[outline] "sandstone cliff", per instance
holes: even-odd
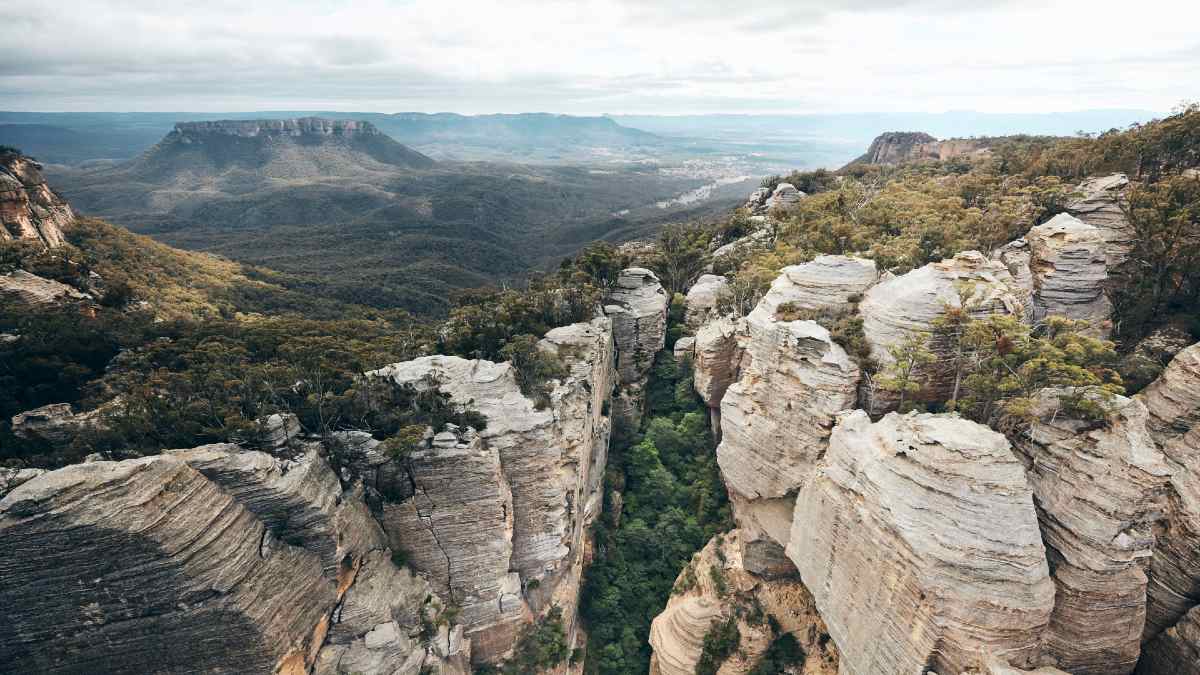
[[[919,132],[886,132],[876,137],[872,142],[866,154],[854,161],[859,163],[886,165],[925,160],[947,160],[967,156],[985,155],[989,153],[990,139],[951,139],[940,141],[927,133]]]
[[[1107,176],[1092,178],[1075,187],[1076,198],[1067,205],[1068,213],[1098,229],[1105,244],[1104,248],[1109,269],[1115,271],[1127,260],[1137,235],[1125,212],[1128,178],[1123,174],[1114,174]]]
[[[1110,331],[1111,304],[1105,292],[1107,277],[1106,243],[1100,230],[1067,214],[1059,214],[1046,223],[1032,228],[1025,238],[1030,248],[1029,268],[1032,277],[1033,297],[1033,320],[1038,321],[1050,314],[1090,323],[1088,333],[1098,337],[1107,337]]]
[[[50,189],[41,174],[41,166],[29,158],[14,152],[0,151],[0,240],[28,240],[49,247],[56,247],[66,242],[62,230],[74,220],[74,214],[69,205]]]
[[[607,317],[550,331],[540,346],[569,362],[571,374],[552,388],[549,405],[542,410],[520,392],[512,365],[437,355],[397,364],[367,374],[420,388],[436,387],[454,402],[477,411],[486,419],[486,429],[441,429],[405,460],[391,460],[377,471],[399,475],[401,499],[385,501],[381,523],[393,547],[406,553],[415,569],[432,580],[443,599],[462,608],[462,619],[476,662],[496,662],[510,650],[521,627],[553,605],[561,606],[565,624],[573,629],[589,527],[602,505],[602,483],[610,430],[607,408],[618,373],[614,365],[613,324]]]
[[[656,354],[662,349],[665,341],[667,318],[670,299],[653,272],[643,268],[628,268],[621,273],[605,300],[604,312],[611,319],[620,387],[613,401],[613,418],[616,428],[623,432],[636,430],[640,426],[644,405],[644,388]]]

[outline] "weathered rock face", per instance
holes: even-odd
[[[765,205],[768,209],[779,208],[786,208],[797,203],[807,195],[800,191],[792,184],[784,182],[777,185],[767,200]]]
[[[769,249],[774,243],[774,232],[769,228],[764,227],[745,236],[723,245],[714,250],[711,255],[715,263],[728,258],[734,258],[757,251]]]
[[[1067,205],[1068,212],[1076,218],[1097,228],[1104,243],[1104,249],[1109,269],[1115,271],[1128,259],[1137,235],[1124,211],[1125,195],[1129,182],[1125,174],[1113,174],[1108,176],[1092,178],[1080,184],[1074,191],[1079,193],[1079,197]]]
[[[982,318],[992,314],[1005,314],[1023,317],[1029,299],[1003,262],[988,260],[978,252],[968,251],[937,263],[932,263],[903,275],[884,280],[868,289],[860,306],[864,333],[870,345],[873,359],[883,367],[895,362],[888,350],[910,336],[931,334],[934,320],[941,316],[946,306],[962,306],[961,291],[967,294],[966,304],[974,318]],[[929,382],[924,397],[940,400],[949,399],[953,388],[953,373],[944,365],[949,362],[947,348],[932,343],[929,348],[939,357],[935,363],[917,372],[916,376]],[[896,403],[886,392],[876,391],[869,396],[874,413],[883,413]]]
[[[743,351],[744,323],[729,317],[725,317],[703,324],[695,336],[693,363],[695,389],[707,406],[718,411],[726,390],[738,379]]]
[[[7,547],[1,564],[0,600],[5,606],[6,639],[0,642],[0,663],[16,664],[37,672],[175,672],[196,670],[265,673],[276,671],[301,672],[322,641],[324,620],[338,597],[334,583],[322,575],[320,556],[279,541],[251,511],[187,464],[161,457],[115,463],[98,462],[67,467],[29,480],[0,501],[0,533]]]
[[[68,442],[80,431],[88,427],[97,427],[101,423],[99,411],[92,411],[87,413],[75,414],[69,404],[59,403],[44,406],[15,415],[10,422],[14,435],[26,439],[41,439],[56,444]]]
[[[1065,213],[1056,216],[1046,223],[1032,228],[1025,238],[1030,247],[1030,266],[1033,283],[1033,318],[1038,321],[1049,315],[1059,315],[1070,319],[1090,322],[1089,333],[1106,338],[1110,330],[1111,304],[1104,290],[1107,279],[1105,245],[1100,230]]]
[[[446,675],[470,674],[470,642],[464,639],[461,624],[451,628],[439,621],[447,610],[427,581],[405,569],[396,568],[382,549],[368,554],[360,566],[355,581],[332,616],[326,645],[319,652],[314,671],[318,675],[349,675],[356,673],[379,675],[416,675],[431,671]],[[434,625],[436,634],[426,632]]]
[[[795,672],[805,675],[835,675],[838,671],[838,653],[827,633],[809,592],[795,575],[768,579],[751,572],[746,561],[750,544],[740,529],[713,538],[692,560],[676,581],[675,590],[664,611],[653,620],[650,642],[654,650],[650,675],[692,675],[700,658],[705,635],[714,622],[725,619],[755,604],[778,624],[780,634],[792,634],[806,655],[804,666]],[[739,648],[717,671],[719,675],[733,675],[751,672],[776,637],[767,620],[756,621],[748,617],[737,622],[740,638]],[[725,582],[725,591],[717,589],[714,575]]]
[[[605,313],[612,321],[612,332],[616,350],[620,389],[613,401],[614,423],[619,429],[634,430],[639,428],[645,401],[643,389],[655,356],[664,347],[668,309],[670,300],[653,271],[642,268],[630,268],[622,271],[606,300]]]
[[[1162,450],[1170,472],[1164,521],[1156,533],[1156,542],[1149,570],[1148,601],[1144,639],[1150,640],[1168,630],[1190,610],[1200,604],[1200,343],[1181,351],[1170,363],[1161,376],[1135,397],[1144,402],[1149,412],[1149,427],[1151,435]]]
[[[65,242],[63,228],[74,222],[74,214],[69,205],[48,187],[40,172],[41,166],[29,158],[16,153],[0,152],[0,240],[26,240],[40,243],[48,247],[57,247]]]
[[[10,300],[30,308],[38,308],[68,302],[88,300],[90,296],[60,282],[41,277],[22,270],[17,270],[0,276],[0,300]]]
[[[721,441],[716,454],[726,484],[734,498],[734,508],[743,527],[750,526],[741,513],[745,507],[761,500],[782,500],[782,510],[758,502],[761,517],[770,521],[760,510],[783,513],[781,526],[766,526],[766,533],[784,546],[792,497],[814,468],[824,451],[835,413],[855,406],[860,370],[841,347],[833,342],[827,330],[813,321],[781,321],[771,312],[765,299],[744,321],[748,336],[739,380],[727,389],[721,401]]]
[[[552,330],[539,346],[559,355],[570,364],[570,375],[551,391],[549,407],[541,411],[520,392],[511,364],[437,356],[396,364],[368,374],[421,388],[435,385],[454,402],[475,409],[487,419],[487,427],[479,432],[446,428],[415,452],[402,468],[401,497],[384,505],[383,526],[393,547],[405,552],[415,569],[430,578],[437,593],[462,607],[462,617],[476,662],[494,662],[511,649],[520,627],[554,603],[562,608],[566,625],[573,630],[588,526],[600,511],[610,425],[604,408],[616,379],[611,324],[607,318]]]
[[[1062,392],[1046,390],[1039,395],[1034,410],[1037,419],[1015,448],[1026,464],[1057,593],[1053,614],[1044,639],[1043,662],[1077,674],[1129,673],[1137,662],[1145,617],[1146,597],[1145,567],[1154,547],[1153,523],[1160,517],[1168,471],[1161,455],[1146,429],[1147,410],[1139,400],[1114,396],[1107,426],[1072,419],[1060,409]]]
[[[844,256],[822,255],[807,263],[783,268],[762,300],[763,305],[768,312],[776,313],[781,305],[788,305],[797,310],[815,312],[826,310],[837,312],[850,309],[879,278],[874,262],[866,259]]]
[[[297,137],[306,135],[327,136],[375,136],[383,134],[374,125],[364,121],[330,119],[315,117],[290,119],[228,120],[181,122],[175,125],[174,132],[194,143],[200,137],[222,135],[248,138],[266,136],[286,136]]]
[[[965,156],[985,154],[989,152],[986,139],[951,139],[940,141],[928,134],[920,132],[887,132],[875,137],[866,154],[857,161],[869,164],[899,164],[907,162],[925,160],[947,160]]]
[[[1136,671],[1137,675],[1200,675],[1200,605],[1182,617],[1175,625],[1161,633],[1152,641],[1145,645],[1143,654]]]
[[[700,277],[688,291],[686,298],[685,323],[694,330],[711,318],[715,318],[719,300],[728,287],[729,282],[726,277],[708,274]]]
[[[841,672],[848,675],[936,672],[961,673],[991,654],[1023,669],[1033,664],[1054,603],[1054,586],[1050,579],[1031,493],[1022,468],[1004,437],[978,424],[949,415],[888,415],[874,425],[862,410],[843,415],[831,435],[824,461],[799,493],[787,554],[796,565],[841,653]]]
[[[751,193],[743,207],[752,214],[760,214],[765,213],[767,206],[767,202],[772,194],[772,190],[766,187],[761,187],[756,189]]]

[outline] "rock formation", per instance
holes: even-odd
[[[15,152],[0,151],[0,240],[26,240],[39,243],[47,247],[56,247],[65,243],[63,228],[71,224],[75,216],[69,205],[48,187],[40,171],[42,167],[31,159]]]
[[[17,270],[0,276],[0,300],[9,300],[29,308],[40,308],[63,303],[89,300],[90,296],[79,291],[72,287],[57,281],[46,279],[23,270]]]
[[[759,187],[751,193],[743,207],[753,215],[760,215],[765,213],[767,209],[767,202],[772,194],[772,190],[767,187]]]
[[[1196,606],[1174,625],[1161,633],[1144,647],[1144,654],[1137,667],[1136,675],[1200,675],[1200,606]]]
[[[485,430],[447,428],[437,432],[400,465],[401,476],[398,498],[384,502],[382,524],[393,547],[404,552],[447,603],[458,604],[476,662],[494,662],[512,648],[519,629],[554,603],[563,609],[564,623],[573,630],[588,527],[602,507],[602,485],[610,428],[606,404],[616,381],[612,323],[605,318],[552,330],[539,345],[570,363],[570,375],[552,388],[549,406],[540,410],[520,392],[512,365],[436,355],[396,364],[367,375],[421,388],[436,387],[457,404],[472,408],[486,419]]]
[[[709,408],[718,411],[727,388],[736,381],[739,375],[742,356],[745,323],[730,317],[723,317],[706,323],[700,327],[695,337],[693,358],[694,382],[695,389]]]
[[[941,316],[946,306],[961,306],[965,303],[973,317],[982,318],[992,314],[1025,315],[1028,297],[1003,262],[988,260],[978,252],[968,251],[937,263],[932,263],[903,275],[885,279],[867,291],[859,308],[863,321],[863,329],[874,360],[884,368],[896,361],[888,349],[900,344],[910,336],[927,336],[932,333],[934,320]],[[934,364],[916,373],[918,377],[929,382],[922,396],[945,401],[952,395],[953,374],[945,365],[948,361],[947,347],[931,343],[930,348],[939,358]],[[896,403],[886,392],[876,391],[867,396],[873,413],[883,413]]]
[[[615,345],[620,388],[613,400],[613,419],[616,429],[632,431],[639,427],[645,402],[643,390],[656,354],[664,347],[668,309],[670,300],[655,274],[646,268],[630,268],[622,271],[605,301],[604,313],[611,319],[613,338]]]
[[[685,322],[690,329],[695,330],[709,319],[716,317],[718,304],[729,283],[727,277],[708,274],[704,274],[698,279],[687,292],[686,299]]]
[[[54,444],[68,443],[77,433],[88,427],[97,427],[102,423],[100,410],[77,414],[73,412],[69,404],[59,403],[44,406],[15,415],[11,421],[12,432],[18,437],[26,439],[41,439]]]
[[[1070,319],[1090,322],[1089,333],[1106,338],[1110,329],[1111,304],[1105,293],[1107,277],[1105,246],[1100,230],[1065,213],[1056,216],[1046,223],[1032,228],[1025,238],[1030,248],[1030,266],[1033,284],[1033,318],[1038,321],[1049,315],[1063,316]]]
[[[934,137],[924,132],[886,132],[876,137],[872,142],[866,154],[856,160],[855,163],[888,165],[925,160],[946,160],[975,155],[985,155],[990,153],[989,139],[950,139],[940,142]]]
[[[765,578],[749,571],[745,562],[747,542],[742,532],[736,529],[711,540],[702,551],[696,554],[676,581],[675,590],[666,608],[653,621],[649,640],[654,652],[651,663],[650,675],[692,675],[700,658],[704,637],[714,622],[741,614],[738,626],[740,637],[739,649],[717,671],[719,675],[746,674],[754,667],[777,637],[770,624],[772,619],[778,627],[778,635],[789,634],[794,637],[806,656],[802,670],[796,670],[804,675],[835,675],[838,671],[838,654],[815,607],[812,596],[796,576]],[[725,588],[718,588],[718,578]]]
[[[863,411],[842,415],[830,438],[828,451],[812,478],[800,489],[787,553],[797,567],[839,649],[843,675],[939,672],[962,673],[992,654],[1021,669],[1035,664],[1042,633],[1050,617],[1054,596],[1031,493],[1023,469],[1003,436],[981,425],[949,415],[889,414],[874,425]]]
[[[1148,601],[1144,638],[1149,641],[1168,630],[1188,612],[1200,604],[1200,344],[1195,344],[1179,353],[1158,378],[1137,396],[1149,411],[1149,427],[1151,435],[1162,450],[1170,472],[1164,521],[1156,533],[1157,540],[1149,570]],[[1146,652],[1154,651],[1148,643]]]
[[[1103,242],[1109,271],[1116,271],[1127,259],[1137,236],[1125,212],[1125,195],[1129,182],[1125,174],[1113,174],[1108,176],[1092,178],[1083,182],[1073,190],[1079,195],[1067,205],[1068,213],[1098,229]]]
[[[762,301],[766,310],[774,314],[783,305],[789,305],[791,309],[806,312],[837,312],[849,310],[879,278],[874,262],[866,259],[844,256],[822,255],[807,263],[783,268]]]
[[[807,195],[789,183],[784,182],[777,185],[767,200],[765,204],[768,210],[778,208],[786,208],[798,202]]]
[[[1077,675],[1129,673],[1137,662],[1145,618],[1146,598],[1146,567],[1154,545],[1153,526],[1162,510],[1168,470],[1146,427],[1147,409],[1139,400],[1116,396],[1106,403],[1110,417],[1104,425],[1078,420],[1062,409],[1067,391],[1045,390],[1038,396],[1033,413],[1036,417],[1026,436],[1015,444],[1025,463],[1057,592],[1051,620],[1044,639],[1043,661]]]

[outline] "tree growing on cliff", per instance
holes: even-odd
[[[906,412],[906,405],[910,404],[909,398],[921,391],[923,384],[921,370],[936,361],[935,355],[926,348],[931,335],[922,332],[907,336],[899,343],[888,348],[892,361],[875,380],[880,389],[899,394],[898,411]]]

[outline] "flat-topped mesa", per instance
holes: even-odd
[[[610,428],[607,409],[616,378],[611,322],[604,318],[551,330],[538,347],[557,355],[569,365],[569,375],[555,382],[547,405],[541,409],[521,392],[512,364],[434,355],[389,366],[366,375],[423,390],[436,388],[455,404],[479,413],[487,424],[482,430],[444,428],[420,444],[406,459],[387,461],[378,471],[400,475],[398,493],[383,500],[381,521],[392,547],[405,553],[413,567],[432,580],[436,593],[460,608],[475,662],[495,663],[511,650],[522,627],[553,605],[561,607],[570,642],[580,641],[575,621],[589,525],[600,511]]]
[[[305,117],[292,119],[229,120],[177,122],[172,133],[179,136],[183,142],[189,142],[207,136],[235,136],[245,138],[279,136],[297,137],[302,136],[325,136],[360,137],[381,136],[385,135],[372,124],[365,121]]]
[[[1069,392],[1045,389],[1036,398],[1033,411],[1035,418],[1026,434],[1014,440],[1014,448],[1025,463],[1058,596],[1043,643],[1043,663],[1080,675],[1117,675],[1131,672],[1138,659],[1146,612],[1146,567],[1155,546],[1154,527],[1162,511],[1169,470],[1146,428],[1147,410],[1140,400],[1116,396],[1105,402],[1109,417],[1103,425],[1072,418],[1063,406]]]
[[[891,675],[897,673],[963,673],[991,654],[1023,669],[1036,663],[1042,633],[1050,617],[1055,598],[1031,494],[1023,468],[1003,436],[979,424],[951,415],[888,415],[874,425],[864,411],[843,414],[829,439],[829,449],[816,471],[800,490],[787,553],[797,567],[839,650],[843,675]]]
[[[1149,412],[1148,424],[1151,435],[1162,451],[1170,472],[1164,522],[1156,532],[1156,542],[1149,570],[1148,601],[1144,639],[1151,640],[1169,629],[1189,611],[1200,605],[1200,342],[1178,353],[1160,376],[1135,397],[1144,403]],[[1148,653],[1153,649],[1148,643],[1143,649]]]
[[[1030,300],[1027,291],[1021,287],[1003,262],[989,260],[976,251],[965,251],[952,258],[929,264],[900,276],[885,279],[869,289],[859,307],[872,357],[882,368],[896,362],[889,349],[902,343],[909,337],[929,338],[934,330],[934,321],[942,315],[947,307],[967,306],[972,317],[981,318],[996,314],[1024,317]],[[948,347],[931,341],[929,348],[939,358],[931,365],[915,369],[914,377],[927,383],[919,398],[942,401],[952,396],[954,373],[946,364],[950,363]],[[867,393],[867,406],[873,414],[880,414],[894,408],[898,397],[879,389]]]
[[[1039,321],[1050,315],[1062,316],[1070,319],[1089,322],[1087,333],[1097,337],[1107,337],[1111,329],[1112,306],[1104,290],[1108,278],[1105,242],[1099,229],[1068,214],[1063,213],[1031,229],[1024,239],[1028,242],[1030,255],[1029,263],[1032,280],[1032,319]]]
[[[1123,263],[1127,260],[1137,238],[1137,232],[1130,222],[1126,210],[1126,198],[1129,182],[1125,174],[1119,174],[1090,178],[1073,189],[1077,197],[1067,204],[1067,213],[1097,228],[1104,243],[1104,248],[1110,273],[1119,273]]]
[[[613,401],[615,427],[623,432],[634,432],[640,425],[645,403],[644,388],[656,354],[664,347],[670,299],[654,272],[643,268],[624,269],[605,299],[604,313],[611,319],[620,388]]]
[[[0,149],[0,241],[21,240],[36,242],[50,248],[65,244],[63,229],[74,221],[75,216],[70,206],[49,187],[41,173],[41,166],[30,158],[13,151]]]

